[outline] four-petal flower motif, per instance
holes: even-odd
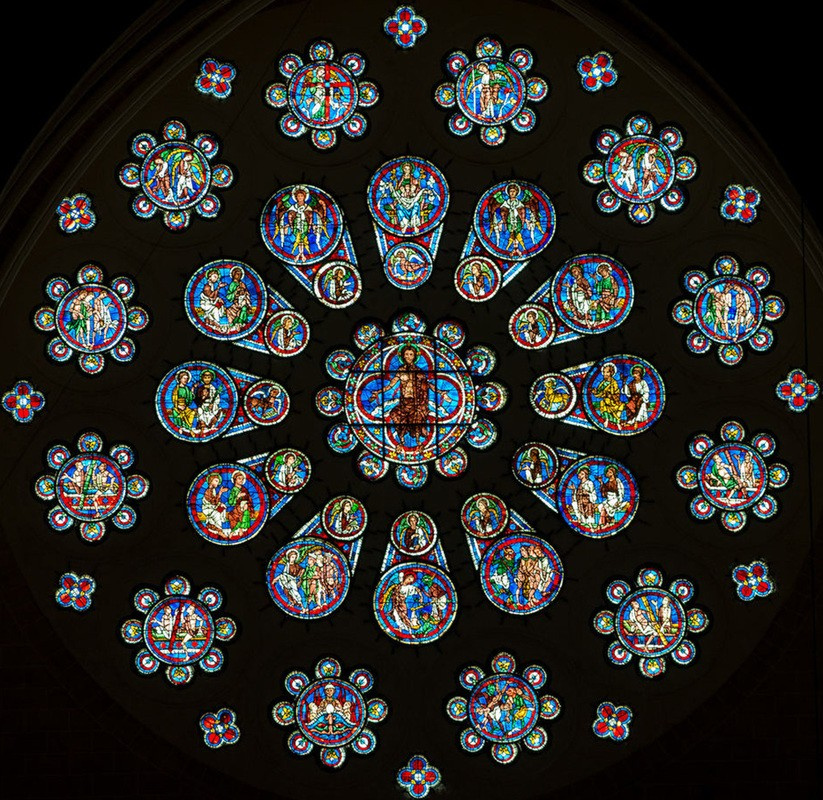
[[[92,207],[92,200],[88,194],[79,193],[69,197],[63,198],[56,208],[56,212],[60,229],[65,233],[70,234],[83,230],[90,230],[96,223],[96,215]]]
[[[783,488],[790,480],[789,468],[779,463],[766,464],[766,460],[776,452],[777,444],[774,436],[766,432],[754,435],[748,444],[744,441],[746,434],[743,425],[736,421],[728,421],[720,427],[721,443],[716,445],[706,433],[697,434],[688,445],[690,454],[701,461],[699,466],[683,465],[676,472],[676,483],[683,490],[699,490],[690,503],[690,511],[695,518],[702,521],[711,518],[719,509],[721,525],[730,533],[737,533],[746,526],[748,509],[757,517],[764,520],[773,517],[778,511],[777,500],[766,490]]]
[[[200,73],[195,81],[195,86],[200,93],[212,95],[218,99],[226,99],[230,94],[232,89],[231,82],[236,76],[236,70],[233,65],[226,63],[221,63],[212,58],[202,61]]]
[[[617,638],[609,644],[606,655],[609,661],[618,666],[626,665],[633,657],[637,657],[639,671],[644,677],[653,678],[664,674],[668,655],[677,665],[688,665],[697,655],[697,646],[685,635],[704,632],[709,624],[708,614],[700,608],[684,608],[695,596],[695,586],[684,577],[676,579],[665,589],[662,570],[649,567],[640,570],[634,591],[627,581],[620,579],[613,580],[606,589],[606,597],[617,609],[603,609],[596,613],[592,624],[596,632],[606,636],[616,634]]]
[[[713,266],[714,278],[699,269],[690,269],[683,275],[683,284],[686,291],[695,297],[677,301],[672,309],[672,317],[677,324],[695,326],[687,333],[685,342],[688,349],[699,356],[706,353],[716,344],[718,357],[724,365],[733,366],[740,363],[744,356],[743,344],[747,343],[754,352],[764,352],[771,348],[775,339],[773,331],[765,323],[777,321],[785,314],[786,302],[778,295],[762,296],[772,278],[765,266],[752,266],[742,276],[740,262],[731,255],[721,255],[715,261]]]
[[[208,712],[201,716],[199,723],[200,728],[203,732],[205,744],[212,749],[216,749],[224,745],[234,745],[240,737],[240,730],[236,723],[236,713],[232,710],[225,707],[214,713]]]
[[[589,92],[595,92],[601,89],[613,86],[618,80],[618,72],[613,66],[613,59],[610,53],[601,51],[592,56],[584,56],[577,62],[577,71],[580,75],[582,88]]]
[[[28,380],[20,380],[11,389],[2,396],[2,407],[11,414],[15,421],[21,423],[28,423],[32,421],[36,412],[40,411],[45,405],[45,398],[42,393],[34,389],[33,385]]]
[[[655,217],[656,204],[666,211],[675,212],[683,207],[687,198],[686,191],[680,184],[696,177],[698,167],[696,159],[688,155],[674,156],[683,144],[683,135],[678,129],[670,125],[663,127],[654,136],[655,124],[647,114],[638,114],[629,118],[625,126],[625,135],[612,128],[602,128],[595,137],[595,147],[603,157],[585,161],[582,170],[582,178],[593,186],[604,182],[606,186],[595,197],[596,207],[603,213],[615,213],[625,204],[629,219],[637,224],[647,224]]]
[[[92,596],[96,588],[96,581],[90,575],[79,575],[73,572],[66,572],[59,578],[59,586],[55,594],[55,600],[61,607],[74,609],[79,612],[87,611],[92,603]]]
[[[398,784],[407,791],[412,798],[421,798],[426,797],[431,789],[439,785],[441,778],[440,772],[428,762],[425,756],[419,755],[413,755],[405,766],[398,772],[397,779]]]
[[[366,71],[366,60],[360,53],[350,52],[336,59],[333,43],[319,39],[308,48],[309,62],[305,63],[296,53],[288,53],[279,60],[278,68],[286,83],[274,83],[267,87],[265,97],[267,104],[276,109],[288,109],[280,119],[279,128],[286,137],[299,138],[311,130],[311,142],[319,150],[329,150],[338,143],[337,128],[350,138],[363,137],[367,127],[367,118],[357,110],[371,107],[379,101],[379,89],[374,83],[356,80]]]
[[[520,676],[516,674],[516,661],[509,653],[501,652],[491,660],[492,674],[487,676],[479,666],[469,666],[460,673],[459,682],[470,694],[468,698],[458,696],[447,701],[446,712],[449,718],[457,722],[468,721],[469,725],[460,735],[461,746],[468,752],[478,752],[487,742],[491,742],[491,756],[500,764],[509,764],[517,757],[519,750],[518,742],[531,751],[541,751],[548,744],[549,734],[543,726],[537,724],[539,720],[555,720],[561,712],[561,702],[556,696],[536,694],[548,681],[548,671],[541,666],[532,665],[525,668]],[[504,703],[510,707],[510,714],[493,713]]]
[[[768,565],[762,561],[755,561],[748,565],[739,565],[732,570],[732,578],[736,586],[736,591],[739,598],[744,601],[750,601],[757,597],[764,597],[774,592],[774,584],[768,573]]]
[[[166,677],[174,686],[181,686],[192,680],[195,664],[207,673],[215,673],[223,666],[224,658],[222,651],[213,645],[215,641],[228,642],[236,635],[237,625],[230,617],[213,618],[213,614],[223,603],[222,593],[214,587],[203,588],[196,597],[191,597],[192,586],[188,578],[175,574],[164,583],[164,598],[152,588],[141,588],[134,596],[134,607],[146,616],[144,620],[128,619],[121,626],[120,635],[127,644],[144,644],[135,657],[135,667],[141,675],[148,675],[157,671],[161,664],[166,665]]]
[[[744,187],[740,185],[731,185],[726,188],[721,202],[720,213],[723,218],[732,221],[737,221],[748,224],[753,222],[757,215],[757,208],[761,199],[760,192],[753,187]]]
[[[235,178],[229,165],[211,163],[219,151],[219,142],[215,136],[204,133],[194,134],[189,141],[186,126],[179,120],[170,120],[163,126],[161,142],[149,132],[140,133],[132,140],[131,151],[142,161],[138,163],[127,163],[119,169],[119,180],[125,188],[140,190],[132,203],[132,211],[139,219],[148,219],[161,210],[164,224],[172,231],[179,232],[189,226],[193,211],[207,220],[219,215],[221,204],[213,190],[228,188]]]
[[[428,29],[427,21],[415,12],[414,8],[410,6],[400,6],[395,11],[393,16],[387,18],[384,23],[384,30],[386,34],[393,37],[396,45],[401,48],[406,49],[413,47],[419,37],[425,34]]]
[[[475,49],[476,60],[471,61],[466,53],[458,50],[448,55],[445,62],[445,69],[456,80],[437,85],[434,95],[435,102],[444,109],[457,105],[457,110],[447,121],[448,131],[457,136],[467,136],[477,124],[480,128],[480,139],[485,145],[494,146],[502,144],[506,136],[505,124],[509,123],[516,132],[525,133],[533,129],[537,122],[537,114],[525,104],[541,102],[549,95],[548,81],[538,76],[526,77],[534,61],[532,53],[524,48],[516,48],[504,60],[502,44],[494,38],[486,37],[479,41]]]
[[[805,371],[796,368],[788,373],[786,380],[779,382],[776,387],[776,396],[787,403],[787,408],[794,412],[804,412],[808,407],[810,402],[814,401],[819,397],[820,387],[817,381],[807,378]]]
[[[288,737],[287,746],[291,752],[298,756],[308,755],[317,745],[321,763],[328,767],[337,768],[343,765],[349,748],[354,754],[365,755],[371,753],[377,745],[377,736],[365,724],[382,722],[388,716],[388,705],[383,699],[373,698],[367,701],[364,696],[374,685],[374,678],[366,668],[356,668],[347,679],[342,678],[341,664],[334,658],[326,657],[319,661],[315,669],[316,680],[312,680],[304,673],[294,670],[286,676],[285,687],[295,700],[275,702],[271,713],[274,722],[282,726],[296,725],[297,729]]]
[[[608,738],[614,741],[624,741],[629,735],[629,725],[634,716],[630,707],[616,705],[607,701],[600,703],[596,711],[596,717],[592,727],[594,734],[600,738]]]
[[[145,309],[130,304],[136,292],[135,282],[127,276],[115,277],[105,286],[105,273],[100,266],[90,263],[81,267],[77,274],[77,285],[73,289],[69,280],[61,276],[54,277],[46,284],[46,296],[57,305],[40,307],[33,315],[34,327],[43,332],[58,334],[47,345],[47,356],[58,362],[65,362],[78,353],[78,365],[83,372],[89,375],[99,374],[105,367],[105,353],[118,362],[131,362],[137,351],[136,343],[125,333],[143,331],[149,323],[149,315]]]

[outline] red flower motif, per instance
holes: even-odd
[[[396,9],[394,16],[387,19],[384,24],[384,29],[387,34],[394,37],[396,44],[402,48],[410,48],[415,44],[417,37],[427,32],[427,24],[424,18],[418,16],[412,7],[402,6]]]
[[[66,233],[72,233],[93,227],[96,221],[96,216],[93,211],[90,196],[83,194],[78,194],[71,197],[64,198],[57,207],[56,211],[60,228]]]
[[[819,395],[820,388],[817,382],[808,378],[803,370],[795,369],[788,374],[786,380],[777,384],[776,393],[779,398],[787,402],[789,410],[797,412],[804,412],[811,401],[816,400]]]
[[[593,731],[599,738],[610,738],[615,741],[621,741],[629,736],[629,723],[632,718],[632,713],[630,708],[623,706],[617,706],[608,702],[603,702],[598,706],[596,719],[593,725]]]
[[[438,770],[430,765],[425,757],[421,755],[414,755],[409,760],[408,764],[398,772],[397,779],[400,786],[406,789],[410,796],[420,798],[427,796],[430,789],[438,785],[440,781],[440,774]]]
[[[43,394],[35,390],[29,381],[19,381],[11,390],[3,395],[2,402],[3,408],[9,412],[17,422],[24,423],[32,421],[35,413],[43,408],[45,404],[45,398]]]
[[[234,711],[224,708],[215,713],[205,713],[200,720],[200,727],[204,734],[204,741],[210,748],[217,748],[226,745],[234,744],[240,736],[240,731],[236,724],[236,716]]]

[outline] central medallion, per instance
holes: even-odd
[[[428,477],[427,462],[434,462],[435,470],[444,477],[456,477],[466,470],[469,456],[457,445],[463,441],[481,450],[493,444],[497,432],[490,421],[478,417],[479,410],[496,411],[505,403],[507,391],[498,383],[475,385],[475,379],[489,374],[494,366],[494,354],[483,346],[470,349],[464,357],[458,353],[466,338],[463,327],[452,319],[438,323],[428,335],[423,321],[416,313],[408,312],[395,319],[389,334],[374,322],[361,324],[355,332],[354,341],[362,351],[358,356],[347,350],[335,350],[327,357],[326,369],[333,378],[345,382],[343,388],[325,387],[317,393],[317,410],[326,417],[343,413],[346,421],[333,426],[326,435],[331,449],[341,453],[350,452],[361,444],[365,449],[357,459],[358,470],[368,480],[382,479],[392,462],[397,465],[397,480],[406,488],[420,488]]]
[[[348,376],[344,390],[346,418],[358,440],[372,453],[400,464],[421,464],[444,455],[464,437],[474,417],[476,402],[475,389],[467,368],[460,356],[446,344],[425,334],[404,332],[379,339],[356,360]]]

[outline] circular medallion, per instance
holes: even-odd
[[[572,410],[577,402],[578,395],[576,387],[568,377],[560,373],[551,373],[540,377],[535,380],[530,389],[530,401],[533,408],[538,415],[550,419],[558,419],[567,416]]]
[[[218,437],[231,425],[238,408],[238,393],[233,378],[223,369],[207,362],[194,361],[185,363],[169,372],[162,380],[156,394],[156,410],[161,423],[166,430],[177,438],[186,441],[208,441]]]
[[[266,576],[269,594],[274,603],[286,613],[294,617],[308,619],[324,617],[337,609],[346,596],[350,582],[350,570],[346,558],[335,546],[324,540],[312,538],[294,539],[278,550],[269,561]]]
[[[393,159],[383,164],[377,171],[369,184],[367,198],[370,213],[377,224],[390,234],[403,237],[416,236],[430,232],[443,222],[449,203],[449,190],[444,176],[438,168],[424,159],[409,156]]]
[[[431,275],[433,266],[430,254],[425,248],[417,244],[404,242],[393,246],[387,253],[385,257],[385,273],[390,283],[394,286],[401,289],[413,289],[423,284]]]
[[[633,204],[647,203],[658,199],[664,195],[673,184],[676,174],[674,158],[668,148],[658,140],[646,135],[636,135],[621,140],[612,148],[605,162],[605,180],[611,191],[621,199]]]
[[[471,302],[481,302],[491,299],[498,291],[502,284],[502,277],[499,266],[491,259],[485,256],[470,256],[460,261],[455,272],[455,286],[460,296]]]
[[[526,97],[526,86],[523,76],[512,64],[497,58],[483,58],[468,65],[461,73],[456,83],[456,102],[463,114],[475,123],[486,126],[503,124],[513,119],[523,107]]]
[[[554,600],[561,587],[563,579],[563,568],[557,552],[547,543],[536,536],[523,533],[513,533],[497,539],[484,553],[479,569],[483,591],[491,602],[500,609],[514,614],[529,614],[541,610]]]
[[[465,472],[468,466],[468,454],[460,447],[455,447],[446,454],[435,460],[435,469],[438,474],[445,478],[457,478]]]
[[[553,341],[555,334],[555,324],[549,309],[544,305],[538,303],[524,305],[517,308],[509,320],[509,329],[512,339],[520,346],[527,349],[541,349],[548,346]]]
[[[263,426],[276,424],[282,421],[288,413],[290,406],[290,399],[285,389],[279,383],[266,379],[254,383],[246,389],[243,399],[243,409],[248,418],[257,424]]]
[[[586,254],[575,257],[565,262],[552,279],[551,294],[555,311],[562,322],[574,331],[586,334],[601,333],[611,330],[621,324],[631,311],[634,295],[633,283],[625,267],[617,261],[607,256]]]
[[[534,257],[550,243],[555,231],[555,211],[549,198],[541,188],[523,181],[515,180],[497,184],[485,192],[479,200],[474,217],[474,229],[484,248],[494,256],[511,261],[520,261]]]
[[[539,701],[533,689],[523,678],[513,674],[495,674],[480,680],[473,688],[468,703],[468,712],[470,724],[486,739],[493,742],[514,742],[526,736],[536,724],[539,716]]]
[[[211,169],[205,155],[196,147],[183,141],[168,141],[157,145],[145,156],[140,172],[140,184],[145,195],[160,208],[167,211],[174,211],[192,208],[202,200],[208,191],[211,181]]]
[[[191,664],[198,661],[206,655],[212,644],[215,635],[213,619],[210,612],[201,602],[187,597],[172,596],[164,599],[153,607],[146,616],[143,632],[145,642],[152,655],[164,663],[177,666]]]
[[[604,431],[618,435],[630,435],[646,431],[661,417],[665,400],[665,393],[662,379],[656,369],[646,361],[635,356],[617,355],[600,361],[593,365],[585,377],[581,393],[587,415],[594,425]]]
[[[604,457],[590,456],[578,460],[564,472],[557,486],[556,501],[561,518],[575,531],[587,537],[598,538],[614,535],[628,526],[637,511],[639,495],[635,480],[625,467],[617,462]]]
[[[85,453],[70,459],[63,464],[57,475],[55,483],[55,495],[61,507],[74,518],[85,521],[99,521],[112,516],[120,507],[126,496],[126,483],[120,468],[114,461],[103,455],[95,453]]]
[[[265,464],[265,472],[266,478],[270,484],[276,491],[288,494],[299,492],[307,483],[311,474],[311,465],[308,458],[301,452],[293,449],[285,448],[272,452]]]
[[[302,67],[295,72],[288,84],[288,105],[297,118],[308,127],[318,129],[328,129],[338,127],[354,114],[358,103],[358,90],[356,81],[347,69],[332,61],[316,61]]]
[[[513,457],[512,467],[515,478],[521,483],[534,490],[543,489],[550,485],[557,476],[558,462],[557,456],[553,449],[546,445],[538,443],[528,443],[518,448]]]
[[[365,724],[367,712],[363,696],[352,684],[339,678],[332,677],[313,682],[298,697],[295,705],[296,719],[299,729],[309,741],[323,748],[341,747],[354,741]]]
[[[351,369],[345,388],[345,412],[348,421],[360,442],[375,455],[399,464],[420,464],[443,455],[454,447],[466,433],[474,418],[476,402],[474,385],[463,361],[449,346],[426,335],[414,332],[405,332],[384,337],[364,351]]]
[[[128,313],[120,297],[112,290],[104,286],[95,284],[83,284],[66,293],[61,299],[55,310],[55,321],[57,330],[61,338],[75,350],[85,353],[95,353],[109,350],[121,340],[126,330],[128,322]]]
[[[367,513],[361,502],[354,497],[343,495],[330,500],[324,507],[322,519],[323,528],[335,539],[347,541],[355,539],[361,535],[365,530],[367,522]]]
[[[192,324],[204,335],[221,340],[235,340],[246,336],[259,326],[266,312],[267,298],[266,289],[259,275],[247,265],[242,262],[231,260],[217,260],[204,265],[193,274],[187,285],[185,293],[185,306],[187,315]]]
[[[398,551],[404,555],[412,557],[418,557],[429,551],[434,547],[437,537],[436,527],[432,519],[427,514],[417,511],[410,511],[402,514],[392,525],[390,536],[391,542]]]
[[[683,606],[675,596],[661,588],[650,587],[640,589],[626,596],[619,605],[615,615],[615,628],[618,638],[625,648],[635,655],[645,657],[664,655],[674,650],[684,638],[686,631],[686,616]]]
[[[328,306],[335,308],[342,308],[352,305],[360,296],[362,288],[359,272],[353,265],[346,261],[334,260],[324,263],[315,274],[313,287],[315,296]]]
[[[457,593],[451,580],[445,572],[432,564],[411,562],[396,565],[383,574],[375,590],[374,601],[375,616],[382,630],[393,639],[408,644],[424,644],[440,638],[453,623],[457,607]]]
[[[332,197],[322,190],[310,185],[302,184],[286,187],[278,191],[267,201],[261,216],[261,231],[264,243],[273,255],[291,266],[302,266],[314,264],[332,256],[342,235],[343,229],[342,212]]]
[[[764,311],[761,297],[757,289],[748,281],[735,277],[718,277],[702,285],[694,300],[694,320],[701,332],[714,341],[720,343],[735,343],[748,340],[757,332],[763,320]]]
[[[508,523],[508,510],[502,499],[495,495],[487,493],[480,493],[467,498],[461,510],[461,521],[465,530],[469,533],[479,538],[493,538],[505,530]]]
[[[764,495],[768,486],[768,470],[760,454],[755,450],[747,445],[739,443],[726,443],[712,449],[702,459],[699,478],[701,490],[707,499],[716,507],[725,511],[735,511],[751,507],[757,503]]]
[[[269,493],[254,472],[238,464],[219,464],[204,470],[193,481],[189,489],[187,503],[188,516],[197,533],[214,544],[231,545],[245,542],[256,536],[269,518]]]
[[[298,354],[304,350],[309,340],[309,324],[303,316],[293,310],[289,309],[275,312],[269,319],[264,330],[264,338],[267,348],[276,355],[283,357],[290,357]]]

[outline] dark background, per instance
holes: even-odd
[[[3,606],[4,631],[2,679],[6,724],[0,736],[0,752],[6,762],[3,780],[10,797],[201,797],[214,788],[237,797],[228,779],[163,746],[147,758],[145,748],[131,746],[152,733],[127,717],[57,642],[10,561],[8,600]],[[821,784],[814,757],[820,751],[814,654],[817,640],[812,611],[818,596],[809,564],[763,640],[771,645],[759,649],[710,702],[694,711],[685,722],[642,751],[563,796],[590,797],[606,786],[646,798],[687,786],[693,797],[715,797],[758,786],[764,793],[790,787],[797,797],[814,797]],[[812,213],[819,217],[820,203],[815,194],[813,115],[806,98],[817,90],[814,80],[815,27],[748,6],[744,15],[719,13],[713,4],[691,4],[688,10],[650,2],[637,4],[690,53],[733,98],[778,155]],[[8,123],[4,136],[5,176],[64,95],[68,82],[79,80],[98,55],[134,18],[126,8],[85,4],[82,16],[66,16],[54,27],[32,12],[29,25],[17,29],[33,33],[16,43],[15,78],[3,89]],[[490,653],[480,652],[475,659],[485,661]]]

